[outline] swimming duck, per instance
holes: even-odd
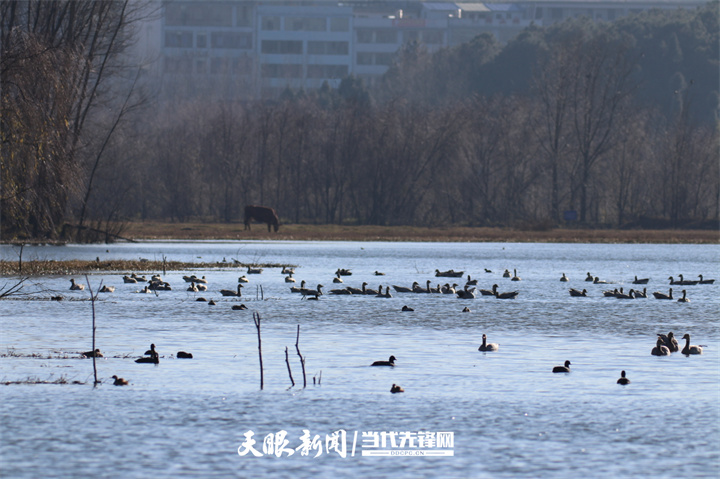
[[[500,346],[496,343],[487,343],[487,339],[486,334],[482,334],[482,343],[477,350],[486,352],[489,351],[498,351],[499,347]]]
[[[463,308],[462,311],[463,312],[471,312],[471,311],[467,306]]]
[[[595,279],[591,273],[589,271],[585,279],[586,282],[594,282],[594,278]]]
[[[651,351],[651,355],[658,356],[666,356],[670,355],[670,351],[668,347],[663,344],[663,342],[662,338],[658,337],[656,344],[656,345]]]
[[[652,292],[653,296],[657,299],[667,300],[671,300],[673,299],[672,292],[672,288],[669,288],[669,292],[670,293],[666,294],[659,292]]]
[[[617,380],[617,384],[626,385],[630,383],[630,380],[626,377],[626,373],[623,369],[623,371],[621,371],[621,377]]]
[[[375,276],[383,276],[386,274],[382,272],[376,270],[374,273]]]
[[[242,304],[238,305],[233,305],[231,309],[234,310],[247,310],[248,308],[246,305]]]
[[[570,296],[577,297],[583,297],[587,296],[587,291],[588,290],[584,289],[582,291],[572,288],[568,291],[570,292]]]
[[[560,279],[561,282],[565,282],[569,281],[569,280],[565,273],[562,273],[562,275]]]
[[[677,302],[681,302],[686,303],[691,301],[686,297],[686,290],[682,290],[683,294],[683,296],[677,300]]]
[[[697,345],[690,345],[690,335],[686,333],[682,338],[686,340],[685,345],[682,350],[682,354],[686,355],[697,354],[702,354],[702,347]]]
[[[241,290],[243,287],[242,283],[237,285],[237,289],[236,291],[224,289],[220,290],[221,295],[224,296],[229,296],[238,297],[242,296]]]
[[[89,358],[96,357],[104,357],[100,350],[101,349],[96,349],[93,351],[87,351],[82,353],[82,356]]]
[[[388,361],[376,361],[371,364],[371,366],[389,366],[394,367],[394,363],[396,359],[394,355],[391,355]]]
[[[192,359],[193,357],[192,353],[188,353],[184,351],[179,351],[176,356],[176,358],[180,359],[181,358],[188,359]]]
[[[253,268],[249,266],[247,268],[247,274],[258,274],[262,273],[263,269],[264,268]]]
[[[71,283],[70,290],[72,290],[81,291],[85,289],[85,285],[76,283],[74,278],[72,278],[70,279]]]
[[[571,362],[567,359],[564,364],[564,366],[555,366],[552,371],[554,373],[568,373],[570,372],[570,368]]]
[[[511,276],[511,275],[508,269],[505,269],[504,274],[503,272],[503,277],[506,278],[510,278]]]
[[[129,384],[129,383],[126,379],[122,378],[120,378],[116,375],[111,376],[114,380],[113,384],[116,386],[124,386]]]
[[[239,276],[238,281],[240,283],[249,283],[249,279],[244,275],[240,277]]]
[[[401,387],[395,384],[392,384],[390,392],[394,394],[395,393],[403,393],[404,391],[405,390]]]
[[[401,310],[401,311],[406,312],[410,312],[414,311],[414,309],[406,305],[404,305]]]
[[[159,355],[155,349],[155,345],[151,344],[150,350],[145,352],[146,357],[142,357],[135,360],[136,363],[150,363],[159,364]]]

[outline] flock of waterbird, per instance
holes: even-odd
[[[472,299],[480,296],[492,296],[498,299],[514,299],[519,295],[519,291],[498,292],[499,284],[493,284],[491,289],[477,289],[478,281],[467,274],[467,279],[462,287],[457,283],[432,286],[432,280],[427,280],[424,288],[416,280],[410,287],[391,285],[396,293],[441,294],[451,294],[460,299]],[[702,346],[690,345],[690,334],[684,334],[685,345],[681,351],[673,332],[658,334],[657,341],[650,353],[655,356],[666,356],[679,351],[686,356],[702,354]],[[392,298],[390,286],[380,284],[377,290],[367,287],[369,283],[363,282],[360,287],[347,286],[328,290],[329,295],[354,295]],[[171,285],[156,274],[149,279],[133,273],[123,276],[123,283],[146,283],[143,289],[134,292],[147,293],[172,290]],[[632,299],[647,298],[647,287],[642,290],[632,288],[626,294],[621,287],[602,291],[603,296],[621,299]],[[324,285],[319,284],[314,288],[306,288],[306,281],[302,280],[299,286],[290,286],[290,293],[300,293],[303,299],[318,300],[324,293]],[[186,291],[195,292],[208,291],[208,281],[205,276],[183,276],[183,280],[190,285]],[[697,280],[685,280],[683,274],[678,274],[679,281],[669,276],[670,285],[690,286],[714,284],[715,279],[706,279],[700,274]],[[236,289],[222,289],[218,291],[223,297],[242,297],[242,285],[250,282],[247,275],[239,277]],[[138,363],[159,364],[159,356],[153,343],[144,355],[134,361]],[[435,277],[452,278],[465,278],[465,271],[443,270],[435,269]],[[487,352],[499,351],[498,343],[488,343],[484,333],[478,351]],[[334,273],[333,284],[344,284],[343,277],[353,275],[349,269],[340,268]],[[283,266],[282,272],[285,283],[296,283],[295,269]],[[588,272],[584,280],[593,284],[613,284]],[[391,355],[387,361],[375,361],[371,366],[395,367],[396,356]],[[571,362],[567,359],[562,366],[554,366],[552,373],[570,373]],[[673,288],[666,294],[658,291],[651,294],[658,300],[673,300]],[[569,294],[574,297],[588,297],[587,289],[569,288]],[[512,274],[506,268],[502,276],[513,281],[521,281],[515,268]],[[634,276],[633,285],[647,285],[651,279]],[[86,357],[104,357],[99,349],[82,353]],[[631,383],[623,369],[617,383],[623,385]],[[71,278],[70,290],[84,290],[84,286]],[[246,275],[261,274],[264,268],[248,267]],[[113,375],[114,385],[129,385],[128,381]],[[102,286],[98,292],[111,293],[115,291],[115,286]],[[191,359],[194,355],[180,350],[175,357]],[[404,389],[393,383],[390,393],[402,393]],[[677,302],[688,303],[687,290],[683,289],[683,295]],[[244,304],[234,304],[232,310],[243,310],[248,309]],[[568,283],[569,277],[563,272],[559,281]],[[211,305],[218,304],[213,300],[208,301],[202,296],[195,301],[206,301]],[[404,305],[402,311],[415,311],[411,307]],[[374,276],[384,276],[383,272],[375,271]],[[484,269],[484,273],[493,273],[488,269]],[[469,308],[465,307],[463,312],[470,312]]]

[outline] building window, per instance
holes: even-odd
[[[393,53],[376,53],[375,60],[375,64],[379,65],[390,66],[392,63],[394,55]]]
[[[186,58],[182,57],[178,58],[170,57],[165,57],[163,64],[165,73],[171,73],[175,74],[186,73],[192,73],[192,63],[190,58]]]
[[[330,18],[330,31],[335,32],[343,32],[349,30],[349,19],[342,17],[340,18]]]
[[[246,6],[236,6],[237,10],[236,21],[238,27],[253,27],[253,8]]]
[[[207,46],[207,35],[205,34],[197,34],[196,41],[196,47],[199,48],[206,48]]]
[[[247,33],[221,32],[211,33],[211,44],[212,48],[231,49],[248,49],[252,48],[252,34]]]
[[[356,58],[356,63],[359,65],[372,65],[373,58],[373,54],[369,52],[358,52]]]
[[[387,44],[392,44],[397,43],[397,32],[393,30],[376,30],[376,43]]]
[[[265,78],[302,78],[302,65],[298,64],[263,64],[261,67],[261,76]]]
[[[357,30],[357,39],[358,43],[372,43],[373,35],[371,30],[362,29],[358,29],[360,30]]]
[[[261,53],[266,54],[303,54],[303,41],[271,40],[263,40],[261,44]]]
[[[610,21],[612,21],[616,19],[616,10],[614,9],[608,9],[607,12],[607,19]]]
[[[294,17],[285,17],[285,30],[290,31],[326,31],[326,18]]]
[[[563,12],[562,8],[550,8],[551,18],[553,20],[561,20],[563,17]]]
[[[307,70],[307,78],[328,78],[333,79],[347,77],[348,69],[347,65],[308,65]]]
[[[536,7],[535,14],[535,19],[537,20],[542,19],[543,15],[543,7]]]
[[[348,55],[349,47],[348,42],[332,42],[312,41],[308,41],[308,54],[333,55]]]
[[[280,30],[280,17],[274,16],[264,16],[261,22],[262,30],[272,31],[273,30]]]
[[[165,7],[165,24],[169,26],[232,26],[232,9],[231,5],[206,2],[179,2],[175,3],[169,2]]]
[[[404,32],[403,33],[403,40],[406,44],[407,43],[420,40],[419,39],[419,32],[415,30],[409,30]]]
[[[175,32],[169,31],[165,33],[165,47],[174,48],[192,48],[193,44],[193,34],[190,32]]]

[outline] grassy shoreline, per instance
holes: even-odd
[[[192,223],[136,222],[125,225],[122,236],[138,241],[148,240],[263,240],[308,241],[413,241],[436,242],[548,242],[571,243],[663,243],[720,244],[720,232],[716,230],[646,230],[560,229],[534,230],[510,228],[470,227],[443,227],[375,226],[308,225],[294,224],[282,225],[277,233],[269,233],[264,224],[252,224],[252,231],[245,231],[243,223]]]
[[[307,241],[392,241],[455,242],[502,242],[656,244],[720,244],[720,232],[710,230],[602,230],[580,229],[552,229],[539,231],[503,228],[439,227],[435,228],[319,225],[282,225],[278,233],[269,233],[264,225],[253,225],[252,231],[245,231],[243,223],[168,223],[148,222],[127,224],[121,236],[133,241],[162,240],[196,241],[201,240],[237,241],[250,240]],[[161,273],[165,271],[185,271],[215,269],[255,267],[283,267],[275,264],[193,263],[178,262],[168,258],[166,262],[145,260],[67,261],[23,261],[21,269],[18,261],[0,261],[0,276],[20,275],[24,276],[115,273],[123,274],[136,273]]]

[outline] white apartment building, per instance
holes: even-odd
[[[500,42],[507,42],[532,23],[544,26],[573,17],[586,16],[596,21],[608,21],[651,8],[693,8],[706,4],[704,0],[530,0],[479,2],[355,1],[199,0],[170,0],[163,2],[158,22],[144,33],[145,41],[154,34],[158,44],[146,49],[158,51],[157,71],[162,80],[163,96],[191,98],[198,96],[222,99],[242,99],[274,97],[286,88],[316,89],[326,82],[335,87],[349,74],[371,83],[381,77],[389,68],[398,49],[407,42],[418,41],[431,52],[463,43],[482,33],[492,33]]]

